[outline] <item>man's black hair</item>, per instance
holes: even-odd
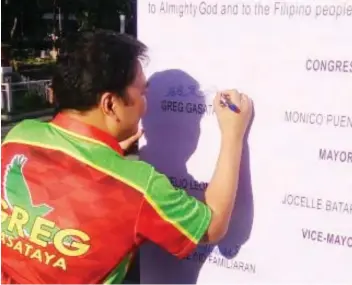
[[[99,30],[95,31],[87,31],[69,36],[62,41],[60,52],[52,82],[55,99],[57,105],[60,110],[67,109],[73,109],[81,111],[86,111],[91,109],[98,104],[101,95],[105,92],[114,92],[123,97],[125,89],[135,80],[137,63],[145,54],[147,48],[144,44],[137,40],[126,34],[118,34],[112,31],[104,30]]]

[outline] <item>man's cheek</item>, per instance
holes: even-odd
[[[142,109],[141,116],[144,116],[146,114],[147,108],[147,101],[145,96],[143,96]]]
[[[144,116],[147,110],[147,101],[145,97],[146,96],[142,96],[140,101],[139,104],[138,109],[139,117],[140,117],[139,119]]]

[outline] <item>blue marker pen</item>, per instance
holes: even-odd
[[[221,102],[225,105],[232,111],[238,113],[240,112],[240,110],[236,105],[229,101],[229,99],[225,98],[222,96],[221,98]]]

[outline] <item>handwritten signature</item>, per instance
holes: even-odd
[[[203,89],[205,90],[201,90],[195,85],[189,85],[187,86],[179,85],[177,86],[170,86],[167,91],[165,95],[165,97],[204,97],[213,96],[217,93],[217,88],[213,86],[211,87]]]

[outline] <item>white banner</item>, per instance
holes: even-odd
[[[150,78],[149,109],[143,123],[147,138],[141,143],[141,159],[152,163],[159,170],[169,176],[174,185],[188,189],[189,193],[201,198],[213,172],[219,149],[219,133],[212,105],[214,94],[219,89],[236,88],[252,97],[255,105],[255,117],[243,157],[239,192],[228,235],[218,246],[201,246],[185,260],[179,261],[152,244],[144,246],[141,252],[141,283],[195,283],[268,284],[283,283],[352,284],[352,1],[326,0],[308,1],[245,1],[225,0],[221,1],[139,0],[138,5],[138,36],[150,49],[150,62],[145,71]]]

